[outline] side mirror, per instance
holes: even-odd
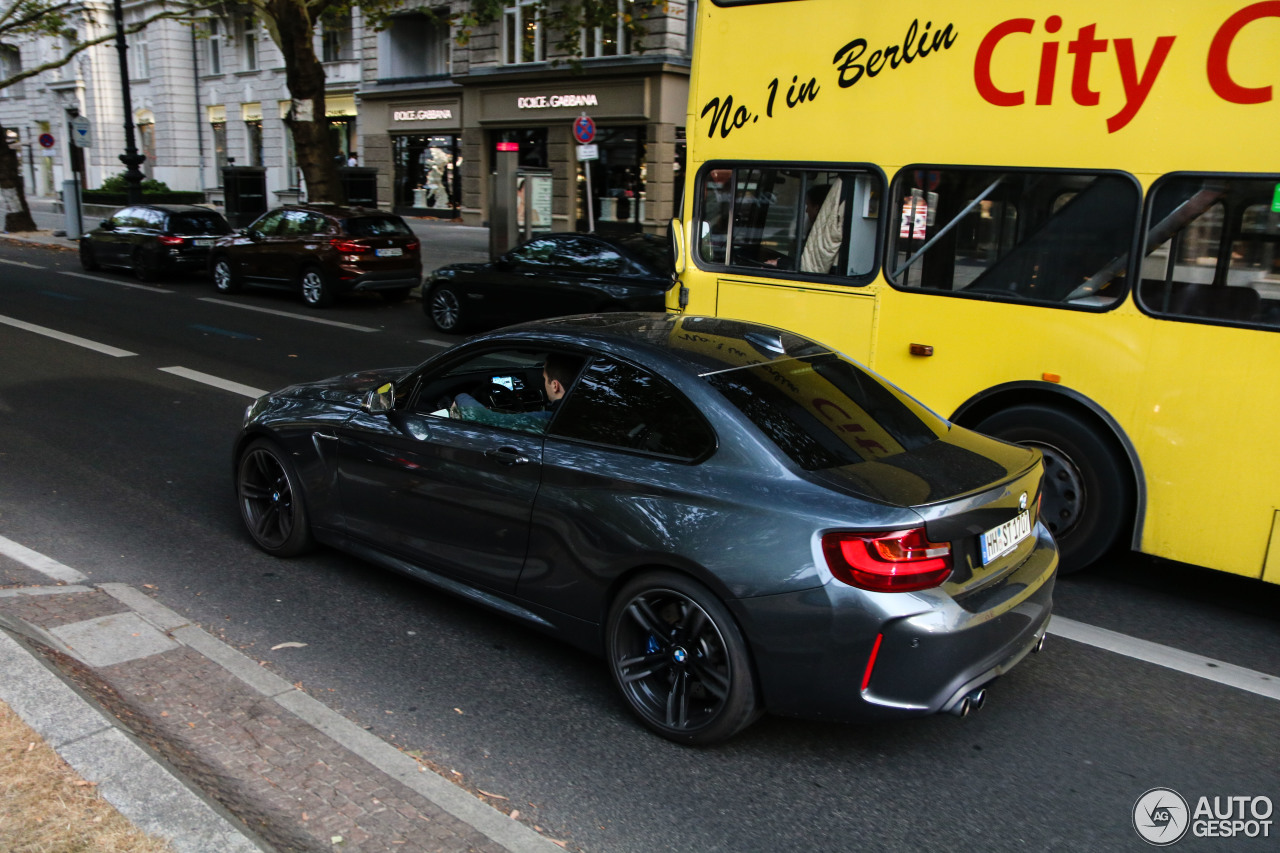
[[[683,223],[678,219],[672,219],[668,225],[668,237],[671,245],[673,268],[673,273],[677,276],[684,271],[686,262],[685,245],[685,235]]]
[[[393,410],[395,402],[395,389],[393,383],[388,383],[366,393],[362,402],[362,409],[371,414],[383,414]]]

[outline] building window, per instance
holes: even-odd
[[[336,152],[335,157],[340,166],[348,165],[348,158],[357,152],[357,145],[356,118],[352,116],[329,116],[328,120],[331,137],[333,139]]]
[[[245,15],[240,20],[240,33],[242,66],[245,71],[258,71],[258,23],[253,15]]]
[[[447,76],[449,72],[450,44],[448,25],[419,14],[411,14],[392,17],[389,25],[379,36],[379,78],[385,80]]]
[[[226,125],[225,121],[211,122],[211,127],[216,166],[220,169],[229,165],[227,149],[227,140]]]
[[[510,0],[510,5],[504,10],[503,27],[503,64],[515,64],[545,61],[547,35],[541,19],[541,0]]]
[[[149,52],[147,36],[148,30],[144,28],[137,32],[126,35],[127,53],[127,60],[130,79],[147,79],[150,75]],[[126,19],[126,25],[132,25],[142,20],[143,13],[139,12],[131,15]]]
[[[155,125],[153,121],[141,121],[137,124],[140,152],[146,158],[141,165],[144,176],[149,179],[155,178],[154,171],[156,156],[156,146]]]
[[[343,19],[339,21],[322,23],[322,62],[335,62],[347,60],[352,58],[352,27],[350,10],[348,10]]]
[[[221,21],[216,18],[210,18],[205,21],[204,33],[205,37],[205,55],[208,74],[219,75],[223,73],[221,52],[222,42],[222,30]]]
[[[617,9],[603,25],[592,28],[584,29],[582,37],[582,53],[585,58],[616,56],[629,54],[631,50],[630,33],[626,26],[633,0],[616,0]]]
[[[21,72],[22,68],[21,64],[20,49],[13,45],[0,45],[0,80],[6,80]],[[24,94],[23,87],[25,82],[19,82],[10,86],[0,89],[0,98],[20,97]]]
[[[250,166],[260,167],[264,165],[263,144],[263,125],[261,120],[245,121],[247,136],[247,146]]]

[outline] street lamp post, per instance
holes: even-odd
[[[113,0],[113,9],[116,26],[116,44],[119,62],[124,113],[124,125],[126,145],[125,153],[118,156],[120,160],[126,167],[125,174],[129,204],[141,203],[141,183],[144,177],[139,167],[147,158],[138,152],[135,140],[135,129],[132,117],[132,109],[124,19],[121,0]]]

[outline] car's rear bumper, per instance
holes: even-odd
[[[770,713],[844,721],[861,721],[925,715],[953,709],[969,694],[1011,669],[1039,644],[1049,622],[1058,553],[1050,534],[1038,525],[1036,544],[1023,562],[982,593],[982,609],[970,610],[940,588],[910,593],[866,593],[833,581],[824,586],[785,595],[736,600],[730,603],[750,640],[764,701]]]
[[[341,289],[349,291],[369,291],[390,290],[416,287],[422,283],[421,267],[415,270],[411,268],[368,272],[344,267],[340,271],[339,280]]]

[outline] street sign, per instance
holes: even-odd
[[[42,133],[37,139],[42,148],[53,148],[55,144],[55,139],[53,135],[49,133]]]
[[[596,129],[594,121],[587,114],[582,114],[573,122],[573,134],[576,141],[581,145],[586,145],[590,143],[594,140]]]
[[[83,116],[75,116],[70,122],[72,129],[72,141],[78,147],[84,148],[91,147],[91,129],[89,120]]]
[[[577,145],[577,159],[580,161],[599,160],[598,145],[592,144]]]

